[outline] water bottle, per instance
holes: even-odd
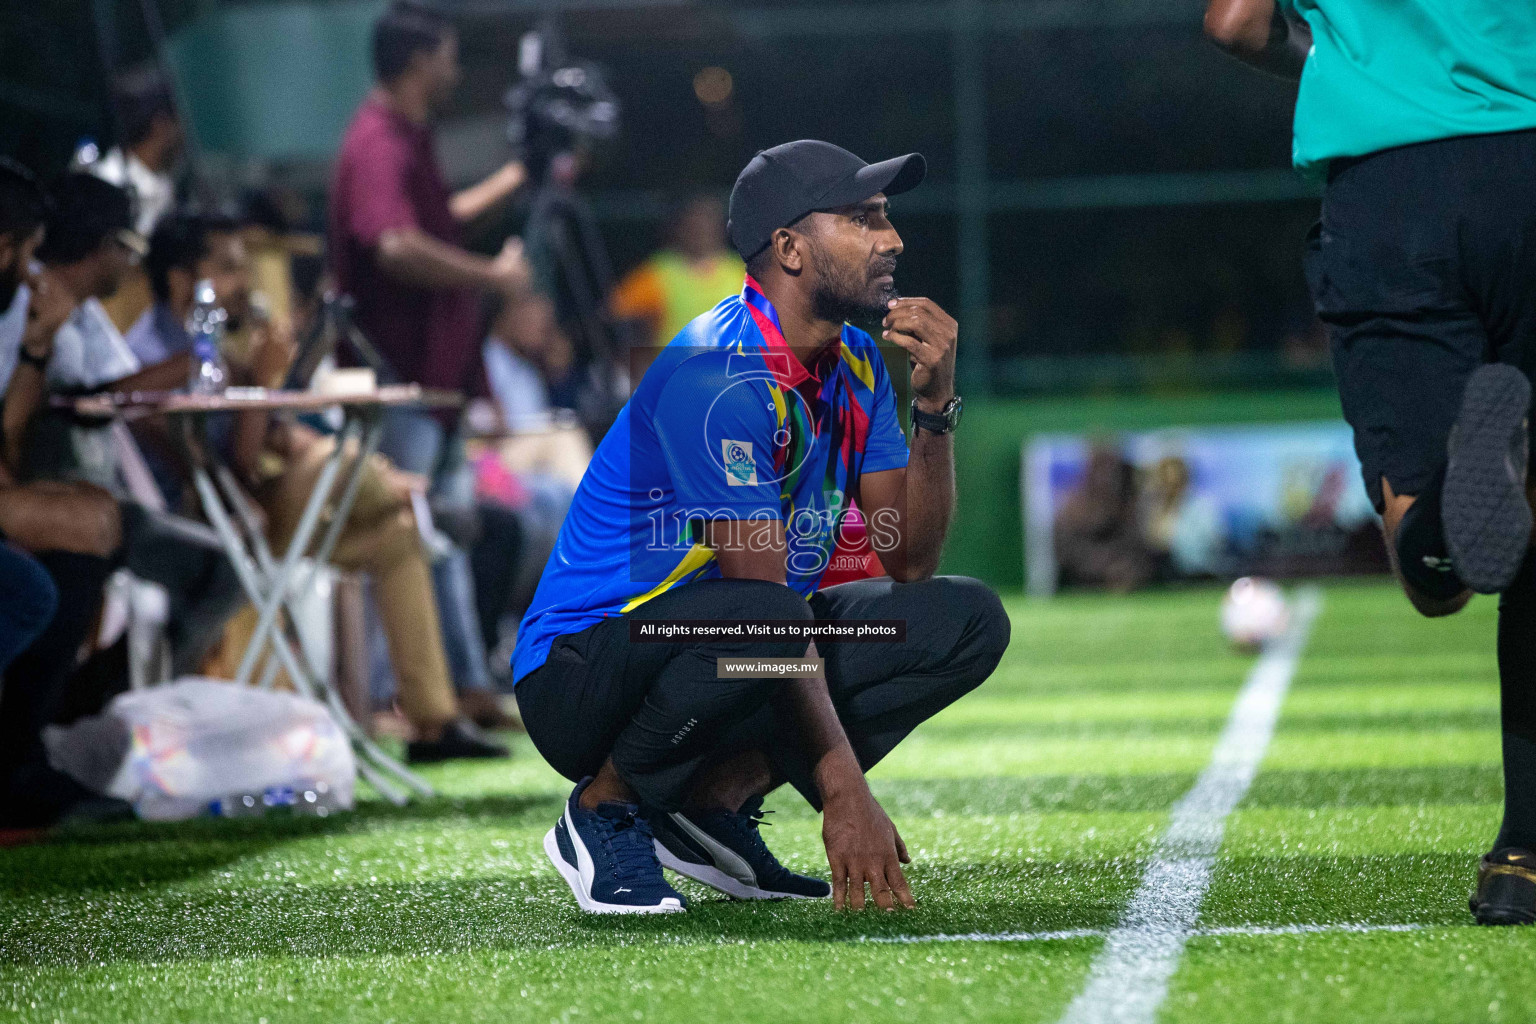
[[[102,153],[96,140],[89,136],[83,136],[78,141],[69,165],[69,171],[74,172],[87,171],[101,160]]]
[[[221,353],[227,315],[219,304],[211,280],[203,279],[198,282],[195,288],[193,308],[187,320],[186,328],[192,342],[191,349],[192,362],[189,379],[188,392],[195,395],[213,395],[222,393],[228,381],[228,372]]]
[[[300,816],[326,817],[334,811],[344,809],[337,796],[326,782],[270,787],[259,793],[234,794],[211,801],[208,808],[209,813],[216,817]]]

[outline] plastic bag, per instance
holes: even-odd
[[[270,691],[202,678],[185,678],[169,684],[118,695],[101,716],[64,727],[51,727],[43,733],[50,763],[92,789],[131,802],[141,819],[180,820],[211,812],[209,807],[236,794],[259,794],[271,789],[321,789],[331,807],[352,808],[357,769],[349,739],[322,704],[292,693]],[[125,736],[127,743],[103,743],[103,736]],[[112,772],[110,761],[126,746],[126,754]],[[105,766],[102,750],[115,751]]]

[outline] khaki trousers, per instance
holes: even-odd
[[[366,572],[373,578],[380,612],[398,685],[398,699],[402,712],[418,729],[433,730],[458,716],[446,660],[429,567],[412,511],[386,486],[383,470],[388,464],[377,455],[364,472],[356,500],[330,561],[344,570]],[[284,473],[258,489],[257,498],[269,520],[268,532],[275,551],[285,551],[325,461],[335,449],[334,438],[317,440],[288,460]],[[316,545],[332,518],[328,507],[316,532]]]

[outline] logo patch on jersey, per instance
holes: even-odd
[[[752,443],[723,439],[722,446],[728,485],[733,486],[754,486],[758,484]]]

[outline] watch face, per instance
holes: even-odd
[[[957,395],[952,402],[952,406],[948,411],[949,428],[954,429],[960,423],[963,404],[961,397]]]

